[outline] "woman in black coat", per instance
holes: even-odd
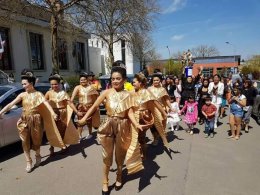
[[[201,77],[202,68],[200,68],[200,71],[198,75],[194,78],[190,77],[192,76],[185,77],[184,71],[183,70],[182,79],[182,94],[181,105],[184,105],[185,101],[187,101],[190,96],[195,96],[195,86],[197,82],[198,82]]]

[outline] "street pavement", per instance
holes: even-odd
[[[229,130],[228,119],[228,115],[224,118],[220,119],[221,125],[217,128],[215,138],[204,138],[204,126],[196,125],[195,134],[190,136],[182,129],[187,127],[181,122],[181,130],[173,132],[167,129],[168,133],[168,137],[172,151],[171,153],[166,153],[163,148],[162,144],[155,148],[150,145],[151,141],[151,134],[147,131],[148,141],[148,157],[144,163],[145,169],[141,172],[137,174],[128,176],[124,169],[124,187],[119,191],[115,191],[112,187],[111,195],[204,195],[260,195],[260,129],[254,120],[251,120],[251,126],[249,134],[242,131],[241,137],[238,141],[227,139]],[[43,157],[41,166],[35,169],[30,173],[25,172],[25,162],[20,143],[14,144],[0,150],[0,195],[18,194],[33,195],[71,195],[96,195],[101,194],[102,168],[101,146],[94,139],[83,140],[80,145],[70,146],[68,152],[64,154],[60,153],[58,148],[55,148],[56,156],[49,158],[49,147],[46,143],[42,147],[42,155]],[[109,174],[110,185],[114,184],[116,175],[114,163]]]

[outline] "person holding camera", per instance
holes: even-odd
[[[234,88],[233,91],[233,96],[229,99],[230,109],[230,115],[229,120],[231,132],[231,136],[227,137],[230,138],[238,140],[240,138],[240,134],[241,126],[243,115],[244,114],[243,107],[246,106],[246,98],[241,92],[240,88]]]
[[[250,80],[245,80],[243,83],[243,87],[242,92],[245,96],[247,100],[246,106],[243,108],[244,112],[244,115],[242,121],[243,121],[243,125],[242,125],[246,133],[250,132],[249,131],[249,124],[253,108],[254,102],[258,92],[256,88],[252,86],[252,81]]]

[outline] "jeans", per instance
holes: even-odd
[[[215,121],[214,118],[210,120],[206,119],[205,122],[205,133],[209,135],[209,134],[214,132],[214,125]]]
[[[213,128],[217,128],[218,117],[219,115],[219,110],[221,106],[221,104],[218,104],[214,102],[212,102],[214,106],[215,105],[217,109],[218,110],[216,110],[214,123],[215,127]]]
[[[231,102],[230,109],[230,113],[234,115],[235,117],[240,118],[242,119],[244,114],[244,112],[242,108],[242,107],[237,104],[233,102],[232,104]]]
[[[244,111],[243,120],[246,124],[249,124],[251,115],[252,113],[252,106],[249,106],[248,110],[246,111]]]

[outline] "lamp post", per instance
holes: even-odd
[[[234,64],[236,61],[235,55],[236,55],[235,52],[236,54],[236,50],[235,45],[228,41],[225,42],[225,43],[232,46],[233,48]]]
[[[170,54],[170,50],[167,44],[166,48],[167,47],[169,55],[169,59],[168,70],[168,75],[170,72],[171,59],[170,56],[171,56]]]

